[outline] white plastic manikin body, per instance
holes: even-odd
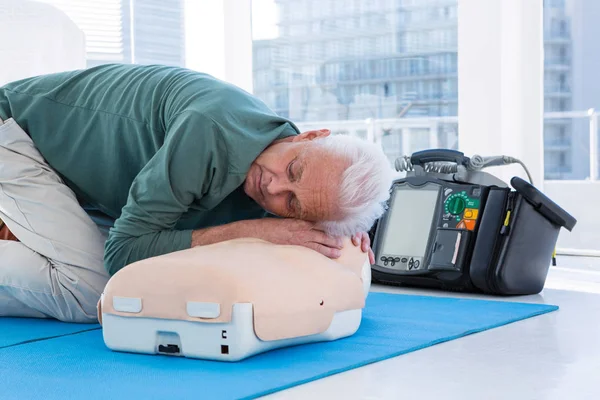
[[[367,255],[348,242],[340,259],[333,261],[311,250],[297,246],[280,246],[252,239],[241,239],[183,251],[134,263],[120,271],[111,278],[100,300],[98,308],[105,343],[111,350],[149,354],[162,354],[220,361],[239,361],[257,354],[283,347],[339,339],[353,335],[360,326],[363,308],[370,289],[371,269]]]

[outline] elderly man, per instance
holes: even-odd
[[[338,257],[342,237],[355,236],[355,244],[370,252],[367,231],[383,211],[393,172],[380,148],[350,137],[330,136],[328,130],[300,132],[291,122],[274,114],[264,103],[240,89],[204,74],[178,68],[159,66],[107,65],[84,70],[36,77],[8,84],[0,89],[0,185],[0,219],[4,222],[0,244],[0,316],[50,317],[66,321],[96,322],[96,304],[109,277],[132,262],[179,250],[242,237],[255,237],[275,243],[304,245],[332,258]]]

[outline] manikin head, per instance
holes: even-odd
[[[329,130],[306,131],[298,135],[276,141],[261,153],[250,167],[244,186],[245,192],[268,212],[283,217],[301,219],[317,223],[325,232],[337,236],[348,236],[369,230],[375,221],[383,213],[393,179],[394,174],[387,158],[380,147],[355,137],[344,135],[330,135]]]

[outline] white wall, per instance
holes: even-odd
[[[85,38],[83,33],[66,15],[50,5],[23,0],[0,0],[0,37],[2,41],[0,48],[0,85],[16,80],[42,74],[85,68]]]
[[[505,155],[516,157],[522,160],[530,170],[536,185],[540,188],[543,183],[543,15],[542,1],[504,0],[459,0],[458,5],[458,76],[459,149],[468,155],[479,154],[484,156]],[[515,175],[524,176],[521,168],[510,166],[497,171],[498,175],[506,181]]]
[[[186,48],[186,68],[210,74],[218,78],[234,84],[247,91],[252,92],[253,83],[252,70],[252,5],[251,0],[185,0]]]

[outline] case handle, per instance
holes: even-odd
[[[418,164],[422,165],[427,163],[436,162],[453,162],[457,164],[464,164],[468,159],[462,152],[454,150],[446,149],[429,149],[413,153],[411,157],[411,163],[414,165]]]

